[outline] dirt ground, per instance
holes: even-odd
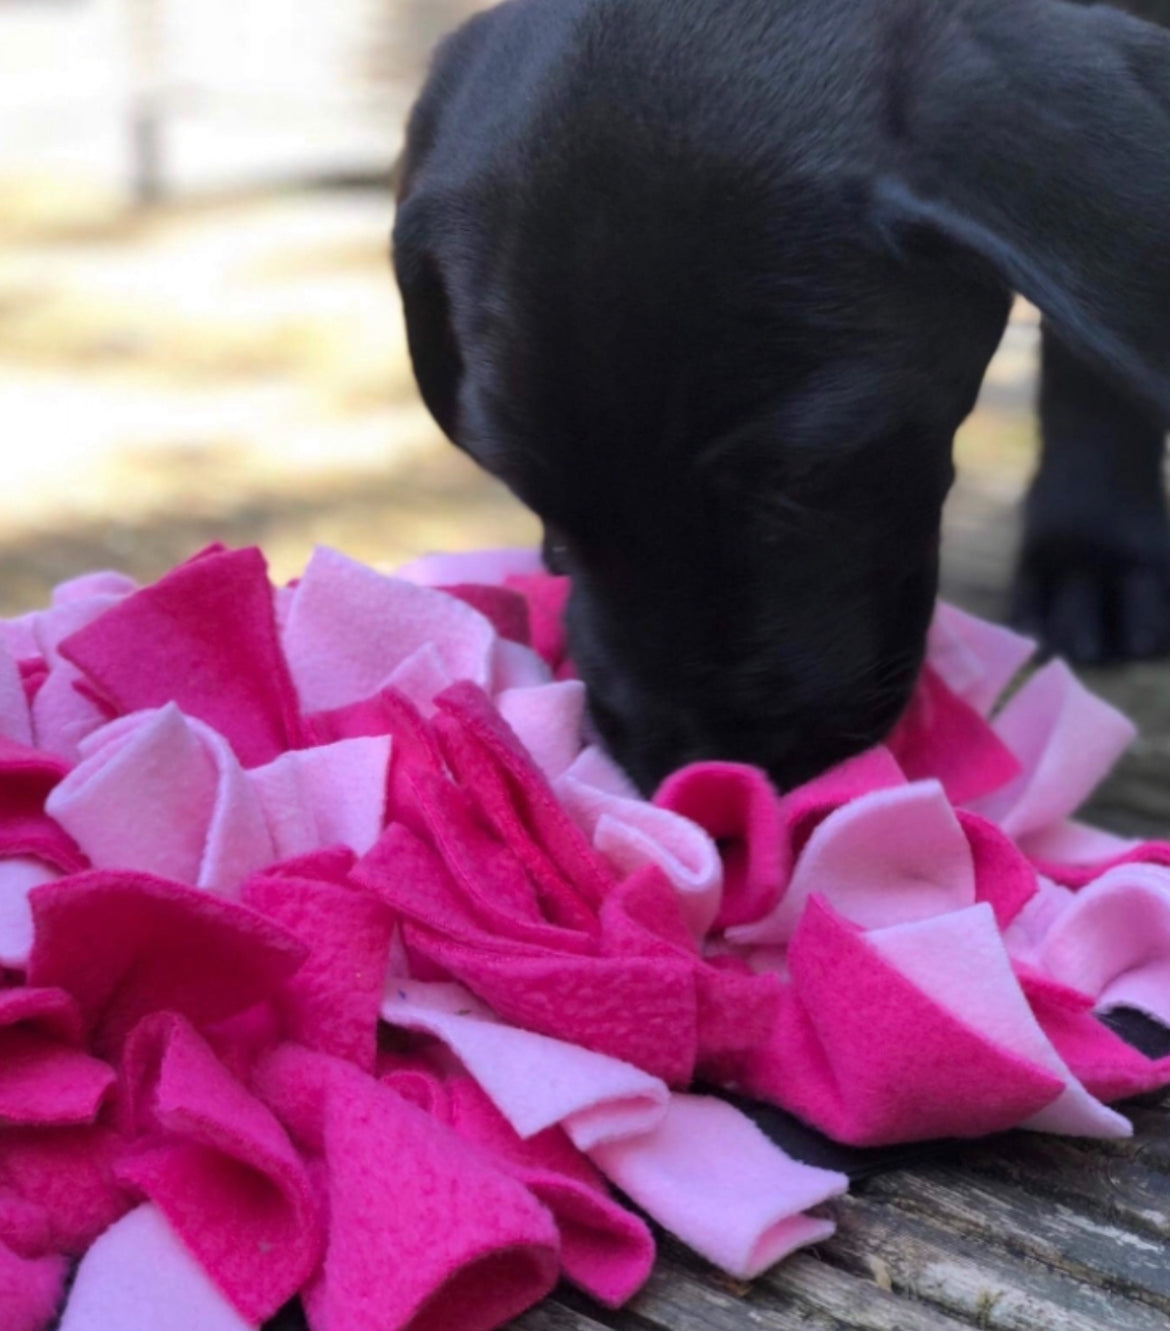
[[[0,610],[9,612],[42,602],[53,582],[85,568],[112,565],[148,579],[211,540],[264,545],[278,578],[295,574],[316,542],[335,545],[385,567],[422,550],[533,540],[533,524],[439,438],[416,398],[388,258],[391,204],[377,193],[305,191],[166,210],[146,220],[79,210],[75,201],[61,200],[56,211],[0,208]]]

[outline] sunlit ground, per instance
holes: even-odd
[[[534,524],[436,435],[415,394],[388,256],[391,208],[385,196],[357,192],[297,193],[166,210],[149,220],[121,220],[66,194],[50,202],[25,194],[0,213],[0,606],[9,611],[42,601],[51,582],[85,568],[109,564],[149,578],[210,540],[262,543],[279,578],[296,572],[315,543],[331,543],[373,563],[390,566],[420,550],[532,540]]]

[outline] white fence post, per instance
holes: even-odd
[[[162,199],[166,188],[165,150],[165,123],[166,81],[162,4],[163,0],[123,0],[128,56],[127,67],[131,85],[127,102],[129,110],[129,131],[132,191],[135,202],[141,206],[148,206]]]

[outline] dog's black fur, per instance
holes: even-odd
[[[758,763],[787,786],[884,737],[901,712],[919,666],[937,586],[940,510],[952,478],[951,447],[1005,326],[1013,290],[1029,296],[1048,316],[1050,356],[1090,361],[1141,422],[1149,456],[1130,478],[1166,533],[1159,489],[1148,482],[1170,401],[1170,37],[1108,8],[1074,8],[1054,0],[512,0],[470,22],[442,46],[410,126],[395,236],[395,260],[420,390],[445,433],[535,510],[573,583],[569,636],[598,727],[614,753],[646,790],[678,763],[712,755]],[[1048,525],[1062,503],[1037,501],[1020,599],[1043,619],[1068,595],[1057,583],[1081,548]],[[1129,465],[1095,463],[1108,487]]]
[[[1040,466],[1027,498],[1023,542],[1012,602],[1013,620],[1051,649],[1083,664],[1163,656],[1170,647],[1170,531],[1163,474],[1165,429],[1160,416],[1100,373],[1095,366],[1070,352],[1047,325],[1042,330],[1040,417],[1043,444]]]

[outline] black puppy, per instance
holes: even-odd
[[[1013,289],[1035,301],[1064,345],[1143,401],[1143,418],[1170,418],[1170,37],[1112,10],[1072,8],[1056,0],[512,0],[470,22],[442,47],[410,125],[394,251],[416,373],[426,402],[446,433],[539,514],[572,582],[570,643],[603,738],[644,789],[684,761],[714,756],[759,763],[785,786],[883,738],[903,709],[920,663],[937,586],[940,509],[952,479],[951,446],[1004,329]]]

